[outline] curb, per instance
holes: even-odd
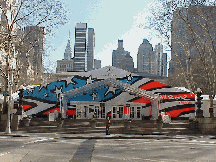
[[[30,135],[26,135],[14,134],[0,134],[0,136],[5,136],[18,137],[30,137]]]
[[[166,136],[161,136],[163,137],[157,136],[137,136],[139,137],[131,136],[132,137],[128,136],[116,136],[108,137],[110,136],[105,137],[101,137],[97,136],[93,137],[94,136],[90,137],[85,137],[77,136],[75,137],[61,137],[59,138],[66,139],[159,139],[157,140],[162,139],[181,139],[179,138],[172,137]]]
[[[122,135],[110,136],[88,136],[90,137],[84,136],[72,136],[72,137],[65,135],[67,136],[58,137],[54,137],[54,139],[159,139],[157,140],[162,139],[177,139],[176,137],[160,135],[140,135],[136,136],[135,134],[135,136],[131,135],[126,135],[120,136]],[[0,138],[1,136],[14,137],[32,137],[29,135],[13,134],[0,134]],[[178,138],[179,140],[179,137]]]

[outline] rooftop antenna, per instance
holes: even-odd
[[[70,29],[69,31],[69,41],[70,39]]]

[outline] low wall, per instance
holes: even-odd
[[[198,123],[198,127],[201,132],[205,134],[215,134],[216,132],[216,118],[198,118],[196,119]]]
[[[210,117],[209,109],[210,105],[210,100],[209,100],[207,95],[203,95],[201,96],[205,98],[202,100],[203,104],[201,106],[201,110],[203,110],[203,113],[204,117],[208,117],[206,118]],[[215,111],[213,113],[215,118],[216,116],[216,109],[212,110]],[[216,99],[214,99],[213,102],[214,105],[216,105]],[[195,103],[195,110],[197,110],[197,106]]]

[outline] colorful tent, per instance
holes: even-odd
[[[46,115],[55,111],[55,110],[60,111],[60,105],[68,117],[73,116],[76,118],[87,118],[90,112],[91,105],[95,105],[93,111],[96,111],[96,106],[98,107],[97,112],[99,114],[98,118],[105,118],[104,114],[111,110],[113,114],[115,114],[114,110],[116,109],[116,115],[120,118],[121,114],[125,115],[124,111],[127,107],[126,104],[130,106],[129,113],[130,117],[134,117],[131,113],[135,113],[137,118],[145,117],[148,118],[152,117],[154,111],[162,111],[174,118],[181,117],[188,117],[195,112],[195,95],[188,91],[173,87],[171,87],[166,84],[146,78],[130,72],[110,66],[108,66],[103,68],[81,73],[81,74],[31,88],[25,90],[23,95],[24,105],[24,110],[27,115]],[[118,109],[114,108],[117,104]],[[156,101],[158,97],[160,102]],[[65,100],[61,97],[66,98],[68,98]],[[66,101],[66,104],[61,102]],[[132,107],[135,107],[134,112]],[[156,104],[157,106],[152,107]]]

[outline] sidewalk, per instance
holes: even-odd
[[[5,134],[4,132],[0,132],[0,137],[33,137],[37,136],[42,137],[40,136],[46,137],[50,137],[54,139],[92,139],[176,139],[176,137],[174,136],[165,135],[166,132],[155,132],[151,135],[142,135],[124,134],[115,134],[105,135],[105,133],[98,133],[72,134],[66,134],[58,132],[54,133],[29,133],[22,131],[15,131],[17,132],[13,132],[10,134]],[[178,138],[179,140],[179,137]]]
[[[18,131],[14,131],[10,134],[5,134],[4,132],[0,132],[0,136],[7,137],[7,136],[16,137],[36,137],[38,136],[51,138],[84,139],[170,139],[175,138],[176,135],[196,135],[200,134],[195,131],[188,128],[188,123],[183,123],[181,122],[168,124],[164,124],[164,127],[161,129],[157,129],[154,122],[146,122],[144,123],[141,121],[132,123],[130,128],[125,128],[124,125],[119,125],[119,123],[114,123],[110,128],[109,133],[112,135],[105,135],[105,127],[103,122],[98,122],[97,127],[93,128],[86,124],[86,122],[74,122],[70,125],[68,125],[72,123],[66,123],[62,127],[58,127],[52,123],[46,121],[45,123],[34,123],[35,125],[27,127],[21,127]]]

